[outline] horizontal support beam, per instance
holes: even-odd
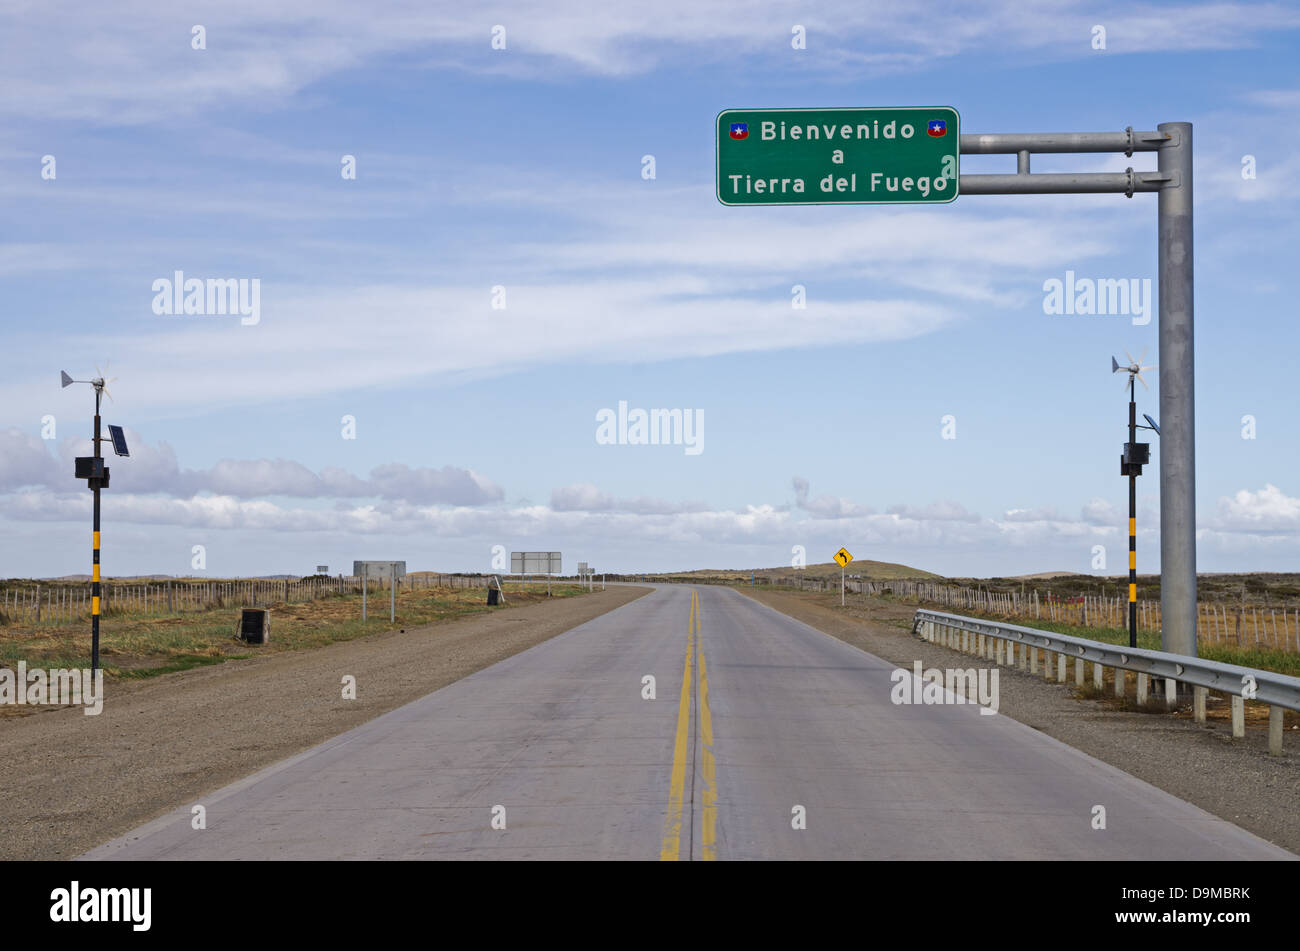
[[[1156,151],[1166,145],[1176,145],[1175,136],[1159,131],[1135,132],[1118,132],[1084,133],[969,134],[961,134],[960,139],[960,154],[1005,154],[1026,151],[1031,153],[1140,152]]]
[[[1066,194],[1156,192],[1166,185],[1177,185],[1167,174],[1154,172],[1007,174],[961,174],[959,195],[980,194],[990,195],[1005,194]]]

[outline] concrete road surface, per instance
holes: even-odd
[[[907,705],[891,702],[893,666],[725,588],[664,586],[649,595],[173,812],[85,855],[94,859],[1261,859],[1296,857],[1220,819],[1006,717],[982,715],[974,704]],[[206,828],[193,829],[192,806],[204,806]],[[1105,829],[1092,828],[1097,806],[1105,809]],[[239,729],[238,711],[231,711],[230,728]]]

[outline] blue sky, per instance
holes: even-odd
[[[1093,545],[1107,546],[1109,575],[1124,571],[1126,482],[1117,474],[1127,404],[1108,360],[1128,349],[1156,364],[1156,321],[1043,314],[1044,282],[1057,277],[1156,279],[1155,196],[965,196],[948,205],[726,208],[714,198],[714,118],[722,108],[953,105],[966,132],[1108,131],[1185,120],[1195,124],[1198,516],[1201,570],[1293,570],[1300,552],[1300,487],[1291,367],[1300,337],[1286,284],[1298,238],[1300,8],[1281,4],[803,4],[655,3],[594,12],[584,4],[496,4],[477,14],[442,5],[321,3],[97,6],[66,4],[7,12],[0,23],[0,320],[0,576],[86,572],[90,494],[72,479],[72,457],[86,451],[90,388],[58,388],[58,369],[84,380],[107,359],[116,380],[104,419],[129,428],[134,457],[116,461],[105,505],[105,573],[190,573],[193,546],[202,544],[211,576],[346,568],[354,558],[405,558],[412,569],[488,570],[492,547],[555,550],[613,571],[788,565],[795,544],[822,562],[836,549],[956,575],[1092,569]],[[260,318],[155,315],[152,282],[180,270],[188,277],[259,279]],[[703,450],[596,443],[597,411],[629,406],[704,411]],[[1158,474],[1152,466],[1140,482],[1139,568],[1158,568]],[[1154,169],[1154,155],[1036,156],[1034,171]],[[964,157],[963,172],[1014,171],[1010,157]],[[1157,415],[1156,372],[1138,408]],[[807,309],[791,309],[794,284],[807,287]],[[793,25],[806,27],[807,49],[791,49]],[[356,156],[356,180],[340,176],[342,156]],[[940,438],[943,416],[955,416],[957,439]],[[206,49],[191,48],[193,25],[205,26]],[[490,48],[496,24],[506,27],[506,49]],[[1106,27],[1106,49],[1092,49],[1093,26]],[[1256,439],[1241,438],[1244,415],[1256,418]],[[654,155],[656,178],[642,178],[642,156]]]

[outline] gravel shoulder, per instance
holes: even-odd
[[[1119,711],[1102,701],[1076,697],[1072,685],[1057,684],[1005,666],[999,668],[1000,712],[1291,851],[1300,853],[1300,736],[1288,729],[1282,757],[1269,756],[1263,730],[1248,730],[1245,738],[1235,741],[1221,725],[1202,727],[1168,714]],[[738,586],[736,590],[817,629],[894,664],[910,669],[918,659],[926,668],[974,667],[978,659],[920,639],[909,632],[913,606],[873,600],[840,608],[837,596],[764,590]]]
[[[507,608],[484,615],[380,634],[310,650],[236,661],[139,682],[110,683],[101,715],[86,717],[79,707],[0,721],[0,860],[69,859],[200,796],[306,749],[649,593],[651,588],[618,585],[578,597]],[[342,680],[347,674],[356,678],[356,700],[342,700]]]

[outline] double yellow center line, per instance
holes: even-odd
[[[691,707],[693,670],[698,658],[699,714],[699,741],[703,782],[701,828],[701,856],[705,861],[716,859],[716,823],[717,815],[716,762],[713,751],[713,730],[708,698],[707,667],[702,649],[697,645],[697,635],[700,630],[700,612],[698,592],[692,589],[688,625],[688,637],[674,746],[674,757],[671,777],[669,802],[660,857],[664,861],[675,861],[681,858],[684,807],[686,799],[686,784],[688,767],[693,773],[694,759],[691,753]],[[690,832],[688,828],[686,857],[690,858]],[[694,784],[692,780],[692,802]]]

